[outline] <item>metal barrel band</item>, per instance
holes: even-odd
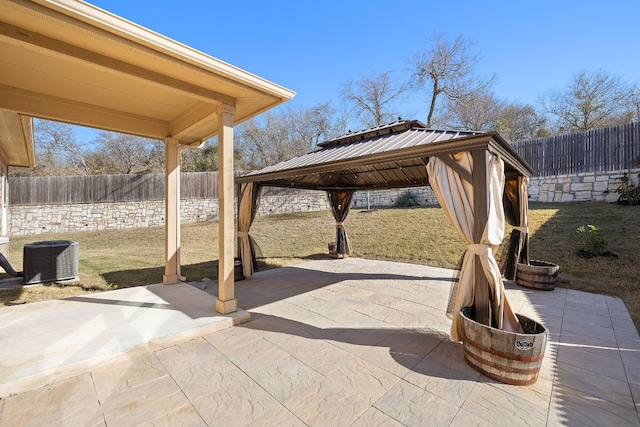
[[[511,367],[484,359],[481,357],[469,351],[465,351],[465,357],[468,356],[478,362],[482,365],[486,365],[500,370],[506,372],[517,374],[526,375],[526,376],[535,375],[539,372],[539,367],[529,368],[528,369],[522,368]],[[474,362],[473,365],[478,366]],[[468,360],[468,362],[473,362],[471,361]]]
[[[482,351],[507,359],[511,360],[515,360],[523,362],[537,362],[543,360],[544,354],[536,356],[519,356],[503,352],[493,349],[486,347],[467,338],[465,338],[464,342]]]
[[[534,378],[525,380],[518,380],[510,378],[508,379],[498,375],[492,373],[487,371],[480,366],[473,364],[474,369],[475,369],[483,375],[490,378],[494,379],[498,381],[512,385],[520,385],[524,386],[534,384],[537,380],[537,376],[534,376]],[[468,359],[464,359],[469,363]]]

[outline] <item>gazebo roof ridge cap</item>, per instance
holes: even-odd
[[[479,131],[473,130],[469,130],[449,128],[449,129],[442,127],[426,127],[422,129],[420,128],[413,129],[419,131],[424,131],[447,132],[454,132],[462,134],[477,135],[481,134],[492,133],[490,132]]]
[[[368,139],[385,134],[389,134],[401,132],[411,129],[426,128],[426,125],[418,120],[405,120],[401,118],[393,122],[381,125],[363,129],[354,132],[350,131],[346,134],[318,143],[317,146],[322,148],[339,145],[343,145],[351,142]]]

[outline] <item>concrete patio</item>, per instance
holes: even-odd
[[[465,364],[462,346],[449,339],[450,321],[444,313],[453,277],[451,270],[399,263],[351,258],[342,260],[316,260],[295,266],[262,272],[236,285],[236,294],[243,311],[227,317],[214,314],[216,282],[148,286],[0,309],[0,426],[80,425],[85,426],[113,425],[346,426],[490,426],[621,425],[640,426],[640,338],[621,299],[556,288],[553,292],[531,291],[509,283],[507,293],[515,311],[543,322],[551,333],[540,377],[533,386],[506,386],[482,376]]]

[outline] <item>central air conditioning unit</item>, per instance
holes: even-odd
[[[24,246],[23,255],[23,284],[30,284],[51,282],[67,280],[78,280],[79,248],[78,242],[62,240],[56,240],[54,241],[43,241],[28,244]]]

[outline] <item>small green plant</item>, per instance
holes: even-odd
[[[616,179],[621,181],[619,186],[615,191],[620,194],[618,198],[618,203],[625,205],[640,205],[640,185],[636,185],[626,172],[625,172],[622,177]],[[638,174],[639,180],[640,178],[640,174]]]
[[[600,229],[594,225],[589,224],[587,225],[582,225],[578,227],[577,231],[583,238],[588,250],[592,253],[597,256],[602,254],[607,245],[606,239],[602,236]]]
[[[417,195],[410,190],[406,190],[398,197],[394,203],[394,207],[409,207],[416,206],[419,204],[417,200]]]

